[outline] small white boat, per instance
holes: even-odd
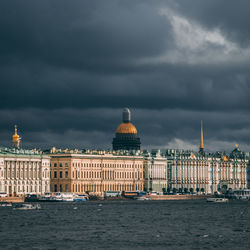
[[[230,201],[226,198],[207,198],[207,202],[222,203],[223,203]]]
[[[12,203],[3,201],[4,202],[0,202],[0,207],[12,207]]]
[[[153,200],[151,198],[144,196],[139,196],[141,197],[137,197],[134,199],[142,201],[147,200]]]
[[[18,204],[12,209],[17,210],[36,210],[41,209],[41,208],[40,204],[28,204],[22,203],[24,204]]]

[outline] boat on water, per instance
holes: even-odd
[[[68,192],[63,193],[59,192],[49,192],[47,193],[46,193],[39,198],[39,201],[42,202],[58,202],[69,201],[73,201],[73,193],[68,193]]]
[[[87,196],[85,195],[78,194],[80,195],[75,195],[73,199],[74,202],[83,202],[87,201]]]
[[[37,210],[41,209],[41,208],[40,204],[36,203],[37,204],[31,204],[24,203],[20,204],[16,204],[16,206],[12,209],[17,210]]]
[[[40,197],[38,196],[40,195],[32,194],[28,194],[25,198],[25,200],[23,201],[28,202],[38,202]]]
[[[50,200],[52,196],[51,194],[53,193],[46,192],[45,194],[40,196],[39,198],[39,202],[46,202]]]
[[[10,202],[2,201],[4,202],[0,202],[0,207],[12,207],[12,203]]]
[[[231,190],[227,195],[228,198],[234,199],[243,200],[245,201],[250,200],[250,189],[240,189],[238,190]]]
[[[207,198],[207,202],[221,203],[225,203],[229,201],[227,198]]]
[[[85,194],[76,194],[69,192],[54,192],[56,193],[50,192],[52,193],[46,193],[38,199],[40,200],[38,201],[45,202],[67,202],[82,201],[86,201],[88,198],[89,197]]]
[[[143,201],[148,200],[152,200],[152,198],[144,196],[139,196],[141,197],[136,197],[135,200]]]

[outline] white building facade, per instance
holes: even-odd
[[[167,160],[165,156],[161,154],[160,150],[156,150],[158,151],[153,151],[150,153],[144,153],[144,186],[146,191],[153,192],[161,193],[167,191],[168,182],[168,178],[167,167],[168,167]]]
[[[35,194],[43,194],[50,191],[50,158],[47,156],[35,150],[26,150],[15,148],[0,148],[0,192],[6,192],[10,196],[23,196],[30,193]]]
[[[168,188],[176,192],[201,192],[207,194],[212,194],[215,192],[220,192],[224,190],[235,189],[243,189],[247,188],[247,170],[248,160],[244,153],[240,151],[238,147],[237,147],[228,155],[219,152],[214,154],[204,153],[195,153],[190,151],[174,150],[167,150],[166,157],[168,160]]]

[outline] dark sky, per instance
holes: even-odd
[[[199,150],[200,120],[204,120],[204,138],[205,148],[210,151],[220,150],[231,151],[237,142],[242,150],[250,151],[250,14],[250,1],[208,0],[130,1],[86,1],[82,0],[76,1],[1,1],[0,8],[0,145],[9,147],[14,124],[18,124],[23,140],[23,147],[37,147],[48,148],[52,146],[75,148],[111,148],[111,144],[116,128],[121,121],[121,115],[123,107],[129,107],[132,112],[132,118],[141,138],[143,148],[179,148]]]

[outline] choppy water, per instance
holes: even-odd
[[[232,249],[250,249],[250,202],[231,201],[227,204],[212,204],[202,200],[192,201],[117,201],[87,202],[82,204],[64,203],[41,203],[42,210],[21,211],[0,207],[0,249],[7,249],[119,249]]]

